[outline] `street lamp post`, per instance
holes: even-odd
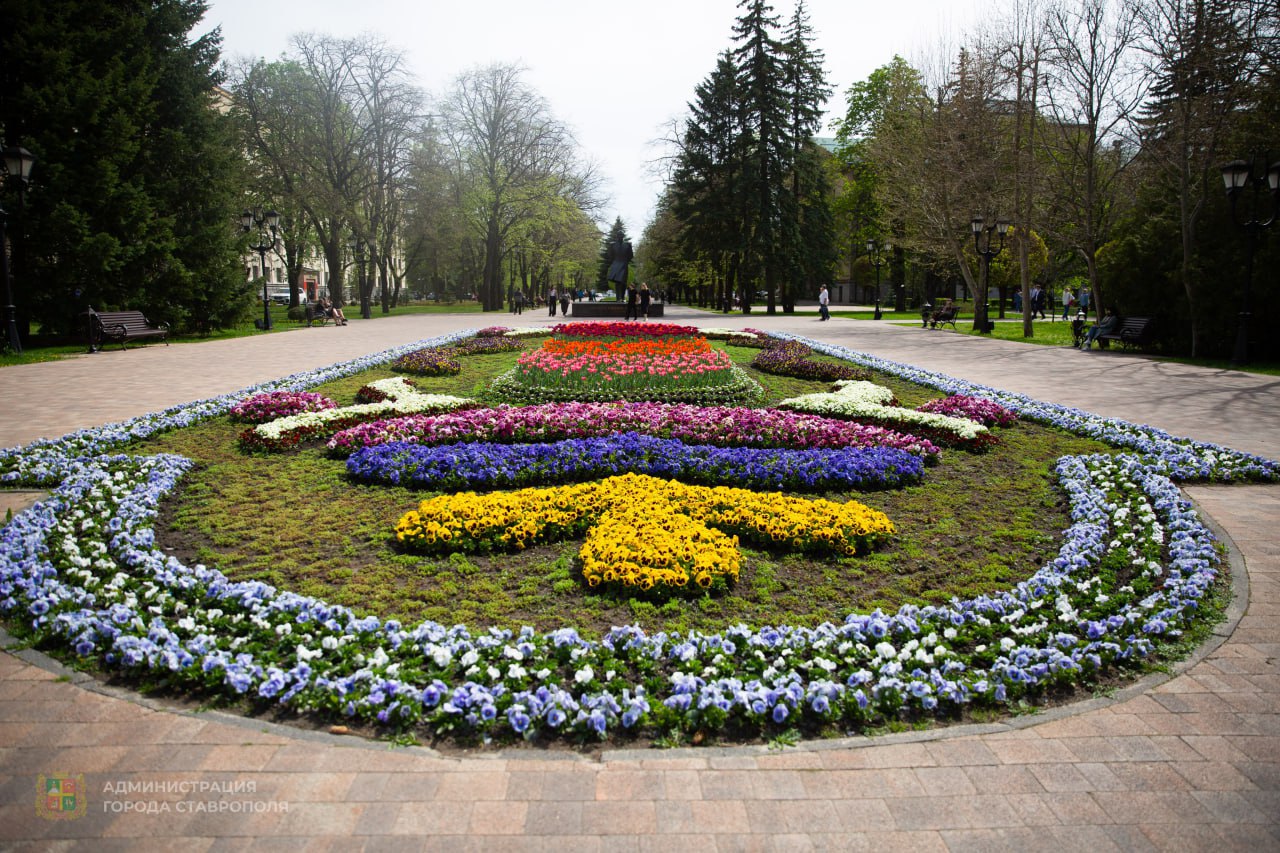
[[[10,254],[6,236],[6,225],[7,213],[0,207],[0,272],[0,277],[3,277],[5,289],[5,317],[8,348],[17,355],[23,352],[17,326],[16,309],[12,293],[12,279],[10,265]],[[29,180],[30,172],[36,158],[23,147],[13,146],[3,149],[3,156],[6,178],[14,179],[17,184],[20,215],[24,207],[24,196]]]
[[[891,247],[887,244],[878,244],[873,240],[869,240],[866,246],[870,261],[876,270],[876,291],[874,320],[882,320],[881,297],[881,282],[880,271],[883,264],[883,252],[889,251]]]
[[[1254,267],[1254,259],[1261,237],[1261,231],[1275,222],[1280,202],[1280,161],[1276,161],[1268,168],[1264,157],[1258,174],[1254,174],[1253,163],[1245,160],[1235,160],[1221,167],[1225,187],[1230,202],[1232,221],[1246,230],[1248,241],[1246,274],[1240,311],[1238,317],[1237,334],[1232,359],[1233,364],[1242,365],[1248,362],[1248,340],[1250,320],[1250,293]],[[1248,220],[1241,221],[1238,209],[1238,200],[1245,187],[1251,185],[1253,189]],[[1265,218],[1260,215],[1260,199],[1263,194],[1263,187],[1269,187],[1271,214]]]
[[[263,313],[262,327],[264,331],[272,329],[268,288],[268,280],[265,256],[267,250],[274,250],[279,235],[279,216],[273,209],[263,213],[257,209],[243,211],[241,215],[242,230],[246,233],[256,229],[257,233],[256,243],[248,248],[252,251],[258,252],[260,257],[260,269],[263,279]]]
[[[971,228],[975,243],[975,250],[981,261],[981,298],[975,306],[975,329],[986,334],[993,331],[993,324],[988,320],[987,299],[989,287],[990,261],[1004,249],[1004,241],[1010,225],[1009,220],[998,218],[993,225],[985,225],[985,219],[979,214],[975,214],[971,221]],[[993,231],[999,236],[999,248],[992,249],[991,244]],[[982,237],[985,232],[985,247]]]

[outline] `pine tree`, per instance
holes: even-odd
[[[804,2],[797,3],[783,42],[786,90],[789,102],[787,135],[790,143],[790,206],[783,218],[781,253],[789,268],[782,296],[784,312],[792,312],[797,298],[815,294],[819,286],[829,282],[836,255],[833,217],[828,197],[828,182],[823,163],[824,153],[811,140],[821,127],[822,105],[832,92],[825,80],[822,52],[811,47],[812,35]]]
[[[743,223],[746,227],[745,280],[761,280],[766,294],[768,313],[775,313],[782,261],[782,187],[791,148],[788,132],[788,101],[784,87],[783,47],[772,34],[778,30],[779,20],[766,0],[740,0],[738,7],[744,11],[734,24],[732,56],[736,66],[741,109],[741,127],[749,150],[744,160],[742,178],[744,193]]]
[[[744,188],[741,179],[744,169],[744,150],[736,69],[729,54],[720,55],[715,71],[697,87],[682,141],[681,155],[674,173],[671,188],[671,207],[674,215],[682,224],[681,241],[689,267],[710,267],[712,282],[684,282],[699,289],[700,303],[705,303],[708,289],[713,303],[721,306],[738,290],[738,276],[745,247]]]
[[[217,30],[191,42],[188,35],[208,8],[202,0],[125,0],[121,2],[0,0],[0,19],[7,22],[0,37],[0,123],[6,144],[25,146],[38,157],[21,222],[10,221],[22,261],[14,276],[15,300],[27,319],[51,331],[72,332],[84,308],[138,308],[154,321],[166,321],[181,329],[229,324],[245,312],[252,297],[243,280],[234,225],[241,191],[239,151],[227,120],[212,107],[220,42]]]

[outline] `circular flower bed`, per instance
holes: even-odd
[[[1055,470],[1070,501],[1072,520],[1057,557],[1004,594],[860,615],[814,628],[741,626],[713,634],[647,634],[637,626],[619,627],[597,640],[585,640],[570,626],[546,633],[498,628],[472,633],[461,627],[385,622],[257,582],[234,582],[204,565],[189,566],[156,550],[152,529],[159,502],[193,463],[175,456],[134,457],[115,452],[128,441],[228,412],[234,403],[258,391],[296,391],[397,358],[404,348],[110,426],[0,452],[0,480],[11,485],[52,487],[52,496],[16,516],[0,533],[0,612],[32,641],[126,672],[162,676],[168,684],[377,723],[390,728],[502,738],[541,735],[604,737],[613,732],[687,730],[757,732],[800,725],[853,729],[907,714],[950,714],[969,705],[1000,705],[1060,683],[1072,683],[1146,655],[1157,640],[1183,631],[1217,574],[1213,539],[1180,494],[1173,480],[1280,479],[1278,463],[1114,419],[1103,418],[814,342],[813,349],[952,393],[991,399],[1027,418],[1108,441],[1130,451],[1112,456],[1063,457]],[[445,336],[426,344],[449,344],[461,336]]]

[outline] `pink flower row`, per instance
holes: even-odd
[[[707,407],[684,404],[642,403],[553,403],[530,406],[485,408],[426,415],[416,415],[362,424],[335,434],[327,448],[336,456],[346,456],[360,448],[396,441],[426,444],[441,444],[472,441],[523,443],[603,436],[628,431],[688,442],[730,447],[805,448],[884,447],[900,449],[922,457],[931,465],[938,460],[939,448],[925,439],[879,427],[771,408]]]
[[[539,350],[522,355],[517,362],[520,375],[531,378],[542,376],[550,380],[572,378],[589,379],[595,381],[626,377],[651,377],[693,379],[709,374],[718,379],[733,366],[727,353],[720,350],[698,353],[688,353],[659,356],[648,354],[573,355],[569,356]]]

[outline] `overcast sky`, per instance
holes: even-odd
[[[651,166],[666,150],[655,142],[667,134],[671,121],[683,117],[695,86],[713,70],[718,54],[731,45],[731,27],[738,14],[737,0],[653,0],[611,3],[586,0],[276,0],[211,0],[205,23],[196,34],[221,26],[224,56],[277,58],[288,51],[290,35],[304,31],[344,37],[370,31],[405,51],[421,86],[432,96],[443,96],[461,71],[495,62],[519,62],[527,68],[525,80],[547,100],[554,114],[573,129],[586,157],[598,163],[611,199],[600,215],[607,226],[620,214],[631,237],[638,239],[652,212],[662,185]],[[911,61],[937,41],[953,42],[974,26],[979,11],[993,12],[1005,4],[959,0],[807,0],[816,47],[825,53],[827,75],[836,92],[828,105],[828,119],[842,113],[844,90],[899,54]],[[793,0],[774,0],[774,9],[784,22],[793,14]]]

